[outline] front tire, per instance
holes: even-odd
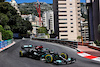
[[[53,62],[53,57],[49,54],[48,53],[45,57],[46,62],[49,63]]]
[[[63,53],[60,54],[63,58],[68,59],[68,54],[67,54],[63,52]]]

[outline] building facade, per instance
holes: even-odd
[[[90,35],[89,36],[89,40],[92,41],[99,40],[100,42],[100,33],[98,31],[98,26],[100,23],[100,0],[86,0],[87,5],[88,17],[89,27],[89,31]]]
[[[42,14],[42,18],[43,24],[47,29],[49,34],[52,34],[54,31],[54,20],[53,11],[51,10],[47,11],[46,11]]]
[[[80,29],[81,31],[80,24],[80,12],[81,14],[80,9],[81,11],[80,6],[80,0],[53,0],[53,4],[54,18],[54,26],[56,37],[57,35],[59,39],[64,40],[77,40],[77,37],[80,36],[81,36],[81,32]]]
[[[85,21],[81,21],[81,36],[83,37],[83,41],[89,41],[89,35],[88,22],[87,21],[83,22]]]
[[[18,8],[18,6],[15,0],[11,0],[10,2],[11,6],[12,6],[16,9],[18,14],[21,15],[21,13]]]
[[[31,23],[33,28],[32,33],[33,34],[35,34],[36,36],[37,32],[39,26],[40,28],[39,21],[39,17],[38,17],[34,15],[30,14],[28,15],[21,15],[22,19],[29,21],[31,22],[29,23]]]

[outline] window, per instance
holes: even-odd
[[[80,16],[80,14],[77,15]]]
[[[66,9],[66,7],[57,7],[60,9]]]
[[[61,20],[68,20],[66,19],[58,19]]]
[[[69,15],[72,16],[74,15]]]
[[[72,20],[74,19],[69,19]]]
[[[80,20],[80,18],[77,19]]]
[[[66,27],[58,27],[61,28],[68,28]]]
[[[58,23],[61,24],[67,24],[67,22],[62,22],[64,23]]]
[[[78,31],[81,32],[81,30]]]
[[[68,12],[66,11],[58,11],[61,12]]]
[[[80,24],[80,22],[77,23]]]
[[[58,15],[61,16],[68,16],[66,15]]]
[[[72,3],[69,4],[72,5]]]
[[[73,30],[70,32],[75,32]]]
[[[73,28],[73,26],[70,27]]]
[[[58,31],[61,32],[69,32],[67,30],[65,31]]]
[[[73,11],[70,11],[71,14]]]
[[[67,35],[60,35],[63,36],[69,36]]]
[[[71,24],[73,24],[72,22]]]
[[[80,12],[80,11],[81,10],[77,11]]]

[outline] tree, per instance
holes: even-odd
[[[43,33],[47,34],[47,30],[46,27],[41,27],[38,29],[38,33]]]
[[[13,32],[10,30],[3,30],[5,29],[1,26],[3,25],[0,25],[0,31],[2,34],[2,39],[5,40],[12,39],[13,37]]]
[[[0,13],[0,24],[4,26],[5,25],[7,25],[7,23],[9,20],[9,18],[7,17],[8,16],[2,13]]]
[[[10,28],[12,32],[17,33],[25,33],[26,34],[28,30],[32,30],[32,26],[30,22],[28,21],[24,21],[21,17],[21,15],[20,17],[18,13],[17,15],[17,12],[15,8],[11,6],[8,2],[1,2],[0,5],[0,10],[1,16],[0,17],[3,16],[4,18],[3,20],[2,18],[1,26],[2,24],[5,30],[9,28],[9,30]],[[7,19],[7,17],[8,17],[8,18]],[[6,21],[3,21],[4,20]],[[7,25],[8,25],[8,26],[7,27]]]
[[[4,28],[6,30],[11,30],[10,26],[9,25],[5,25]]]
[[[77,39],[79,39],[80,42],[81,37],[82,36],[78,36]]]
[[[4,30],[1,24],[0,26],[0,32],[4,32],[2,31]]]

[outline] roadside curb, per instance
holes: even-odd
[[[0,51],[1,52],[6,49],[14,45],[16,42],[14,42],[10,44],[5,47],[1,48]]]
[[[90,54],[84,52],[78,49],[75,50],[77,50],[77,54],[82,57],[92,60],[100,62],[100,57],[94,56]]]

